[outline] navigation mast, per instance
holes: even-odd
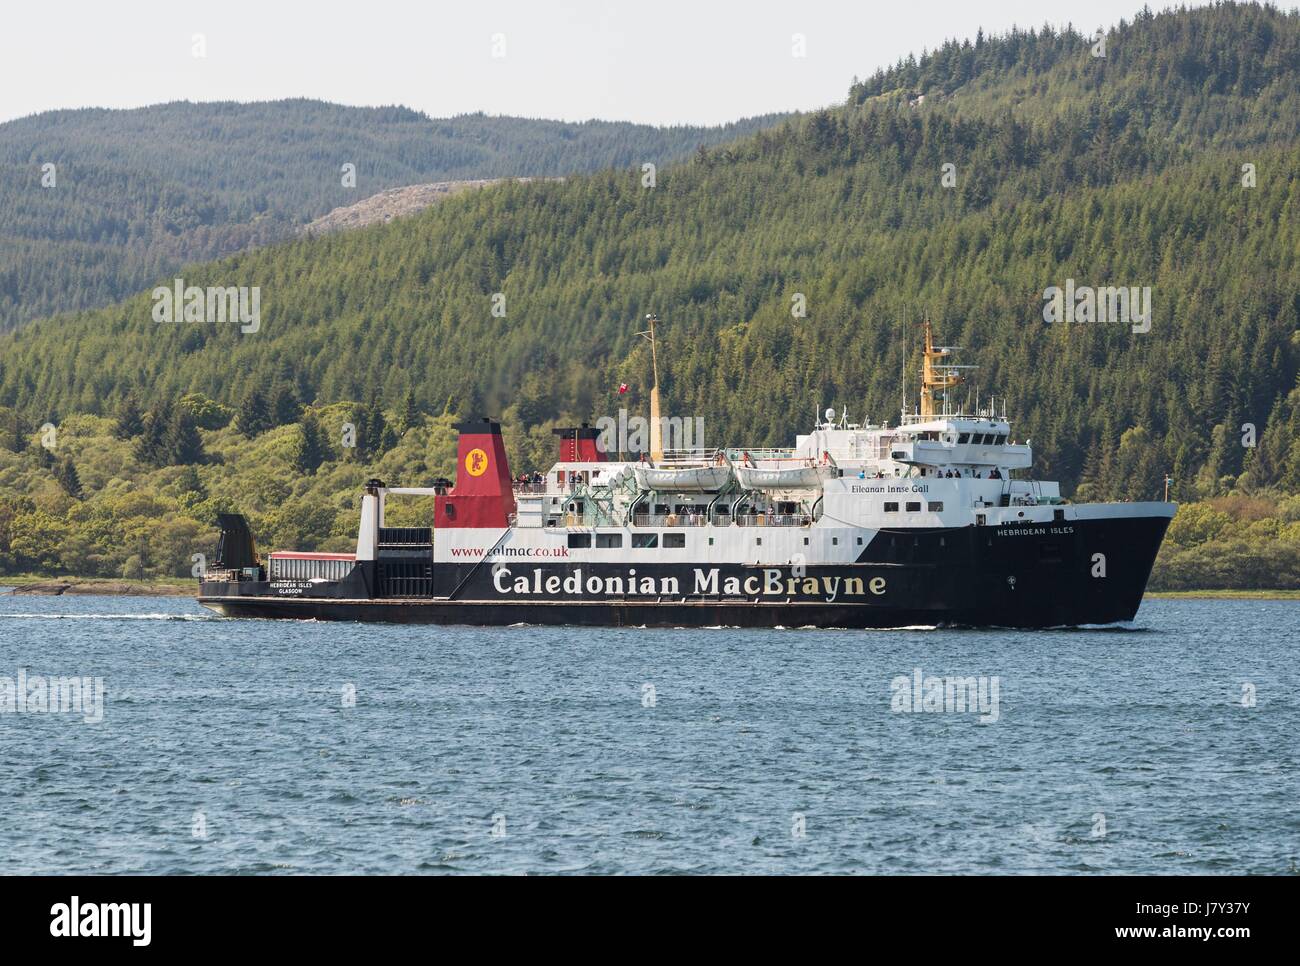
[[[648,330],[639,334],[648,339],[651,347],[653,380],[650,398],[650,457],[652,461],[658,462],[663,460],[663,450],[661,433],[660,402],[657,366],[657,356],[655,326],[658,321],[657,315],[652,313],[646,316]]]
[[[931,323],[928,318],[923,322],[924,334],[924,343],[920,413],[922,419],[935,417],[935,390],[943,392],[964,382],[964,378],[956,373],[958,367],[946,364],[937,364],[939,360],[945,359],[951,355],[951,348],[943,346],[936,347],[933,343]]]

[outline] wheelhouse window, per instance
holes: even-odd
[[[970,433],[962,433],[959,435],[958,444],[966,444],[970,442]]]

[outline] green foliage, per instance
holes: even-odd
[[[416,401],[414,389],[408,389],[404,402],[401,426],[403,432],[418,426],[421,417],[421,413]]]
[[[146,412],[141,421],[141,432],[135,443],[134,454],[137,460],[147,465],[158,467],[167,465],[167,431],[170,421],[170,411],[161,404]]]
[[[189,576],[192,553],[212,553],[216,536],[214,522],[217,511],[235,509],[248,514],[261,546],[344,551],[355,546],[359,493],[365,480],[373,476],[415,482],[453,473],[456,415],[448,414],[428,418],[396,440],[380,459],[368,464],[344,456],[343,448],[331,444],[326,427],[338,424],[354,404],[346,403],[322,411],[306,410],[301,424],[273,428],[250,440],[229,425],[218,430],[199,430],[205,459],[190,464],[155,467],[134,458],[135,441],[117,439],[113,419],[85,416],[70,417],[58,425],[59,455],[50,468],[41,464],[34,446],[19,454],[0,449],[0,574],[37,572],[83,576],[156,578]],[[390,518],[395,524],[430,525],[432,502],[393,500]],[[300,472],[301,442],[311,422],[323,455],[313,474]],[[81,498],[70,493],[64,483],[65,465],[83,474]]]
[[[196,419],[188,406],[165,400],[161,400],[143,416],[141,434],[135,439],[134,454],[137,460],[149,466],[158,467],[189,464],[204,461],[205,454]]]
[[[0,471],[0,495],[43,479],[55,520],[119,499],[128,480],[201,529],[217,506],[243,507],[275,534],[328,550],[351,545],[357,487],[369,476],[412,483],[451,473],[454,413],[501,416],[514,470],[544,468],[554,456],[553,427],[646,408],[651,364],[638,322],[648,310],[661,315],[659,367],[668,415],[703,416],[708,442],[785,445],[828,403],[883,422],[898,411],[901,372],[920,368],[913,323],[929,313],[943,342],[962,346],[972,394],[1005,396],[1017,437],[1033,439],[1038,473],[1081,499],[1156,499],[1171,473],[1174,499],[1206,503],[1235,522],[1196,510],[1174,526],[1157,572],[1170,581],[1181,560],[1204,580],[1229,580],[1213,557],[1223,539],[1274,547],[1285,565],[1295,519],[1241,517],[1219,498],[1300,491],[1300,14],[1226,4],[1140,17],[1108,35],[1107,58],[1091,58],[1088,39],[1072,31],[1032,31],[946,47],[854,87],[848,102],[661,167],[655,189],[642,187],[639,167],[463,194],[410,218],[358,231],[278,245],[185,269],[189,285],[259,285],[264,297],[260,330],[244,335],[235,324],[153,322],[148,291],[109,308],[36,321],[0,339],[0,433],[21,473]],[[208,494],[184,503],[147,413],[133,459],[94,415],[114,411],[135,386],[151,400],[201,395],[235,411],[235,426],[201,430],[209,461],[196,467]],[[1152,331],[1140,335],[1117,323],[1044,324],[1044,290],[1073,278],[1081,285],[1151,286]],[[93,459],[73,453],[87,498],[77,505],[28,451],[31,430],[53,412],[82,423]],[[305,426],[267,398],[282,388],[314,413],[322,435],[307,448]],[[129,526],[84,551],[121,571]],[[357,449],[341,447],[346,422],[357,426]],[[492,315],[493,293],[506,295],[506,318]],[[807,297],[807,317],[791,316],[794,295]],[[147,570],[158,567],[146,548],[130,547]],[[943,164],[955,165],[956,188],[942,186]],[[1243,187],[1243,163],[1255,166],[1256,186]],[[1250,579],[1271,581],[1261,555]],[[442,415],[414,417],[415,399]]]
[[[299,429],[299,438],[294,455],[294,469],[301,474],[313,474],[329,456],[329,443],[319,419],[315,413],[309,410],[304,413]]]
[[[1232,519],[1226,514],[1213,509],[1209,504],[1195,503],[1181,506],[1167,532],[1166,539],[1177,546],[1186,548],[1200,545],[1218,539],[1232,524]]]
[[[297,422],[301,415],[301,405],[292,386],[286,383],[282,383],[274,387],[269,400],[270,419],[273,425],[287,425]]]
[[[80,478],[73,461],[66,457],[54,465],[53,474],[66,493],[75,499],[81,499],[83,494]]]
[[[372,390],[367,404],[354,410],[356,433],[356,454],[358,459],[368,462],[382,455],[396,444],[396,433],[390,426],[379,402],[377,391]]]
[[[172,410],[164,440],[166,465],[181,465],[201,462],[204,457],[203,444],[193,415],[185,405],[176,405]]]
[[[238,425],[241,433],[251,439],[271,428],[274,422],[270,405],[260,385],[254,385],[248,392],[238,407]]]
[[[144,431],[143,416],[138,401],[134,392],[128,392],[122,399],[118,406],[114,435],[119,439],[125,440],[134,438]]]
[[[16,410],[6,410],[3,414],[3,425],[0,431],[0,442],[11,452],[20,453],[26,449],[29,444],[28,436],[30,428],[22,413]]]
[[[1241,590],[1261,588],[1300,590],[1300,496],[1286,497],[1272,490],[1249,495],[1238,493],[1200,503],[1181,505],[1170,527],[1149,582],[1152,590],[1181,590],[1214,589]]]
[[[205,429],[219,429],[229,424],[234,415],[234,410],[208,397],[202,393],[192,392],[181,397],[179,404],[189,412],[196,426]]]
[[[777,445],[806,430],[814,408],[834,403],[881,421],[898,408],[900,371],[919,368],[913,323],[928,311],[944,341],[965,347],[961,362],[978,365],[970,390],[1007,396],[1019,436],[1033,438],[1042,474],[1095,499],[1155,497],[1172,471],[1177,499],[1211,496],[1234,486],[1299,488],[1300,228],[1294,172],[1300,168],[1299,15],[1225,5],[1146,17],[1111,36],[1108,57],[1098,64],[1081,37],[989,40],[999,70],[918,108],[871,96],[705,152],[643,188],[638,168],[459,195],[415,217],[347,234],[296,241],[186,271],[190,284],[258,284],[266,295],[260,331],[245,336],[233,324],[152,322],[147,292],[110,309],[33,323],[1,341],[0,403],[25,411],[99,412],[129,386],[148,385],[153,396],[200,392],[236,410],[239,425],[255,436],[277,421],[261,414],[256,390],[290,384],[308,405],[368,399],[356,416],[365,460],[390,444],[365,421],[385,406],[400,408],[408,391],[476,415],[517,410],[516,448],[539,427],[615,414],[620,404],[645,409],[650,365],[637,320],[651,309],[663,318],[660,367],[669,413],[704,417],[707,440]],[[1153,331],[1136,336],[1121,324],[1044,324],[1043,291],[1071,277],[1081,284],[1151,286]],[[1131,101],[1171,56],[1189,78],[1218,67],[1212,51],[1229,49],[1250,85],[1218,83],[1198,94],[1178,80],[1175,109],[1135,111]],[[998,79],[1024,95],[1010,117],[1001,107]],[[1246,421],[1260,427],[1255,451],[1239,445]],[[956,164],[958,189],[941,187],[941,165]],[[1241,187],[1243,158],[1257,167],[1257,187]],[[507,318],[490,314],[494,292],[507,295]],[[807,297],[807,318],[790,315],[796,292]],[[1059,106],[1039,92],[1078,91]],[[971,178],[982,179],[977,198],[962,190]],[[635,387],[626,398],[612,392],[621,380]]]
[[[304,99],[248,104],[176,102],[131,110],[80,109],[47,112],[0,124],[0,331],[45,314],[101,306],[159,281],[167,285],[182,266],[292,237],[303,223],[391,187],[431,182],[517,176],[562,176],[650,159],[662,164],[689,157],[697,146],[715,144],[779,122],[781,114],[721,126],[660,128],[617,122],[570,123],[477,114],[437,120],[403,107],[355,108]],[[344,186],[339,166],[346,160],[356,164],[355,187]],[[42,186],[42,163],[55,163],[55,185]]]

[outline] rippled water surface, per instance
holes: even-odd
[[[1298,601],[1148,600],[1132,628],[1042,632],[953,630],[841,631],[489,629],[222,620],[184,599],[0,596],[0,679],[41,675],[102,677],[106,695],[100,724],[75,713],[0,713],[0,764],[5,775],[0,840],[8,872],[266,872],[709,873],[920,872],[1295,873],[1300,862]],[[891,684],[919,668],[924,676],[966,676],[998,679],[996,713],[895,711],[912,689]]]

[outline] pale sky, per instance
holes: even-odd
[[[789,0],[621,2],[617,0],[570,2],[483,0],[428,2],[310,0],[289,4],[266,0],[71,0],[59,4],[13,0],[6,4],[0,36],[0,121],[59,107],[134,107],[174,100],[265,100],[302,96],[353,105],[403,104],[437,117],[477,111],[568,120],[597,118],[655,123],[711,124],[774,111],[807,110],[843,101],[854,74],[863,77],[905,55],[977,33],[1072,22],[1083,33],[1135,16],[1142,0],[977,0],[932,2]],[[203,35],[206,57],[192,56],[195,34]],[[795,33],[803,36],[807,56],[793,57]],[[495,35],[504,35],[504,56],[493,56]]]

